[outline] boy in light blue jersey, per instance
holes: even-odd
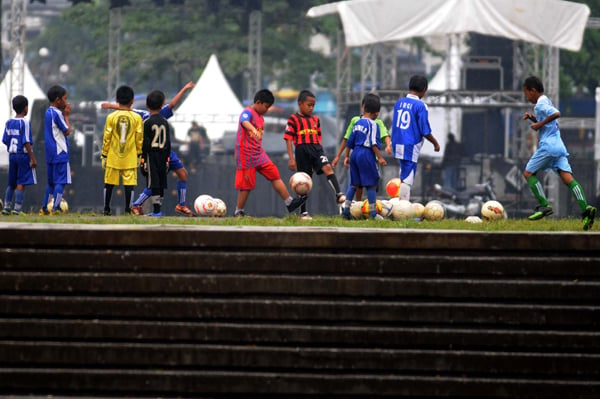
[[[350,158],[350,185],[346,194],[346,200],[342,212],[344,218],[351,220],[350,207],[356,191],[359,187],[366,187],[369,206],[369,216],[373,219],[383,219],[382,215],[377,215],[376,200],[376,188],[380,177],[378,165],[385,166],[386,162],[379,150],[381,143],[381,135],[380,128],[375,120],[380,112],[380,99],[376,94],[368,93],[363,100],[363,117],[356,122],[346,143],[346,153],[345,158]]]
[[[394,155],[399,161],[399,177],[401,181],[400,192],[400,199],[410,200],[411,187],[414,183],[420,151],[425,139],[433,144],[435,153],[440,151],[440,146],[432,133],[428,118],[428,109],[425,103],[421,100],[427,91],[428,83],[426,77],[419,75],[413,75],[409,83],[409,92],[406,97],[399,99],[394,106],[392,125],[392,148]]]
[[[50,107],[46,111],[44,128],[45,150],[47,169],[47,185],[39,215],[50,215],[62,212],[60,206],[64,191],[64,186],[71,183],[71,176],[69,160],[69,146],[68,137],[71,131],[69,124],[69,116],[71,112],[71,105],[67,101],[67,91],[62,86],[56,85],[50,88],[47,93],[47,97],[50,103]],[[47,206],[50,195],[53,195],[53,209],[48,211]]]
[[[537,172],[541,170],[552,170],[559,175],[564,184],[568,186],[579,206],[582,212],[582,217],[584,222],[583,229],[587,231],[592,228],[597,211],[595,207],[588,205],[583,189],[573,176],[571,167],[568,161],[569,154],[561,138],[560,131],[556,120],[560,117],[560,112],[554,106],[551,101],[544,93],[544,87],[540,79],[534,76],[530,76],[524,81],[523,90],[528,101],[535,105],[535,112],[532,116],[528,111],[524,114],[523,119],[532,121],[531,129],[539,132],[539,146],[526,165],[524,175],[530,188],[539,204],[535,209],[534,213],[529,216],[529,220],[537,220],[554,213],[546,198],[541,184],[536,176]]]
[[[12,103],[13,109],[16,113],[15,117],[8,120],[5,125],[2,141],[6,146],[9,154],[9,164],[8,183],[5,195],[4,207],[2,211],[3,215],[22,215],[26,214],[22,210],[24,199],[24,194],[25,186],[37,184],[36,171],[37,162],[32,150],[33,141],[31,131],[31,126],[30,121],[24,119],[28,112],[28,99],[22,95],[18,95],[13,98]],[[11,212],[11,205],[13,201],[14,196],[14,206]]]

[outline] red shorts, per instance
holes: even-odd
[[[269,162],[258,167],[236,171],[235,184],[235,190],[252,190],[255,188],[256,180],[256,171],[262,175],[269,181],[274,181],[280,179],[279,171],[276,165],[271,162]]]

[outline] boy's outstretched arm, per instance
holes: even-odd
[[[189,90],[195,87],[195,83],[191,81],[184,85],[180,90],[173,98],[169,104],[169,108],[173,109],[176,108],[183,95]]]

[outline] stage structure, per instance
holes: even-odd
[[[429,0],[422,2],[407,0],[379,0],[374,8],[372,0],[354,0],[331,3],[309,9],[307,15],[314,18],[334,14],[339,14],[341,26],[338,34],[336,90],[338,105],[336,119],[338,132],[342,132],[342,117],[350,105],[358,105],[366,92],[375,90],[381,96],[382,106],[392,106],[398,98],[406,94],[406,88],[400,89],[396,79],[395,48],[398,43],[414,37],[443,36],[447,38],[446,80],[448,87],[443,91],[427,91],[426,102],[430,107],[446,107],[446,131],[459,131],[456,109],[468,109],[489,108],[502,109],[505,120],[505,157],[518,153],[525,144],[529,124],[522,121],[522,112],[531,107],[524,97],[520,86],[526,75],[537,74],[545,83],[545,92],[558,107],[559,95],[559,49],[579,51],[586,27],[596,28],[598,24],[595,19],[589,19],[590,10],[587,5],[558,0],[548,0],[541,9],[537,0],[522,0],[515,2],[499,2],[492,0]],[[473,33],[513,39],[513,77],[512,88],[494,91],[460,90],[461,62],[457,49],[460,45],[460,34]],[[360,71],[360,91],[353,91],[351,47],[359,47],[361,56]],[[559,208],[558,179],[549,173],[550,179],[545,182],[549,198],[557,209]],[[541,22],[533,26],[529,22],[534,19]]]

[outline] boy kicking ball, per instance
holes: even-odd
[[[526,165],[524,176],[539,204],[535,209],[534,213],[529,216],[529,220],[538,220],[553,213],[546,198],[541,184],[536,176],[537,172],[541,170],[553,170],[569,188],[581,209],[584,223],[583,230],[591,230],[597,211],[595,207],[588,205],[583,189],[579,183],[574,179],[568,159],[569,154],[561,138],[560,131],[556,120],[560,117],[560,112],[554,106],[551,101],[544,93],[544,86],[539,78],[532,76],[526,79],[523,85],[523,90],[527,100],[535,105],[535,111],[534,116],[528,112],[524,114],[523,119],[532,121],[531,129],[539,132],[539,146]]]

